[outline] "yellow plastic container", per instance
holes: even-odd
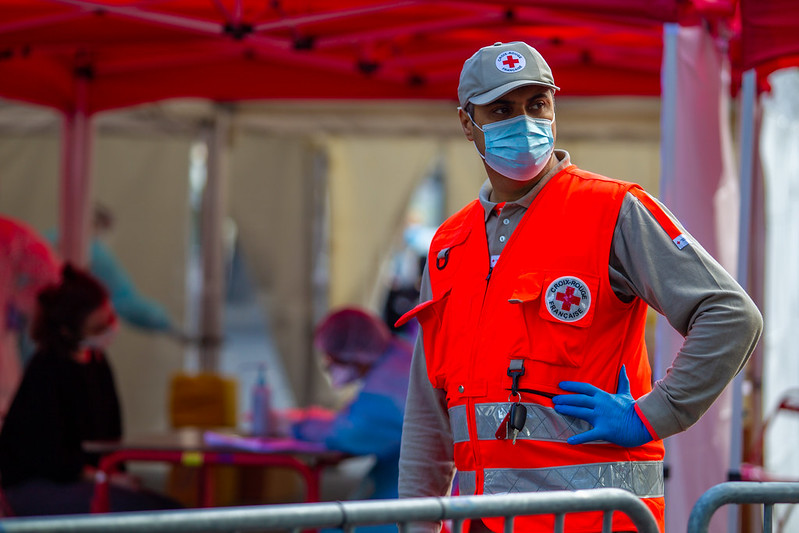
[[[173,428],[189,427],[204,428],[235,428],[237,424],[237,384],[234,379],[211,373],[202,373],[193,375],[181,374],[174,375],[170,385],[169,406],[170,423]],[[197,488],[199,483],[200,472],[198,466],[185,463],[181,465],[173,465],[169,474],[167,493],[187,507],[196,507],[200,505]],[[238,497],[238,469],[232,467],[212,466],[215,487],[214,504],[226,506],[237,504]]]
[[[234,379],[211,373],[201,373],[196,375],[180,374],[176,375],[172,378],[170,390],[170,424],[176,428],[182,427],[219,428],[237,426],[237,385]]]

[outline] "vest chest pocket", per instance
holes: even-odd
[[[589,341],[596,302],[598,295],[599,278],[593,275],[546,272],[520,274],[508,302],[518,307],[523,319],[529,345],[529,356],[531,360],[551,365],[570,367],[579,367],[583,362]]]
[[[396,326],[401,326],[413,319],[417,319],[420,325],[428,376],[432,385],[437,388],[445,388],[445,377],[443,371],[443,363],[441,355],[443,351],[443,346],[446,341],[446,333],[442,327],[446,313],[450,289],[430,300],[422,302],[406,313],[396,322]]]
[[[400,325],[415,317],[420,323],[429,380],[436,388],[446,388],[446,359],[458,337],[457,330],[459,323],[451,319],[452,311],[450,301],[456,275],[463,263],[465,245],[470,232],[469,226],[461,226],[451,230],[439,231],[431,244],[427,267],[432,296],[430,300],[420,304],[400,318],[396,324]]]

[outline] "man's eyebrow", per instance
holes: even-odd
[[[491,102],[491,103],[486,105],[512,105],[515,101],[501,98]],[[549,92],[546,90],[531,97],[526,100],[527,102],[538,99],[542,98],[546,98],[548,96]]]

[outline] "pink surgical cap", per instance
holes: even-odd
[[[344,308],[329,314],[317,327],[314,334],[314,343],[317,349],[327,354],[335,361],[340,363],[361,364],[372,365],[385,350],[390,342],[391,336],[390,330],[378,317],[357,308]]]

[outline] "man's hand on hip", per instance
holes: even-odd
[[[570,437],[567,442],[574,445],[594,441],[605,441],[625,447],[634,447],[642,445],[653,439],[635,410],[635,402],[630,392],[630,386],[625,367],[622,366],[619,376],[617,394],[610,394],[588,383],[580,382],[564,381],[558,384],[562,390],[574,393],[558,395],[552,398],[554,408],[558,413],[586,420],[594,427],[590,430]]]

